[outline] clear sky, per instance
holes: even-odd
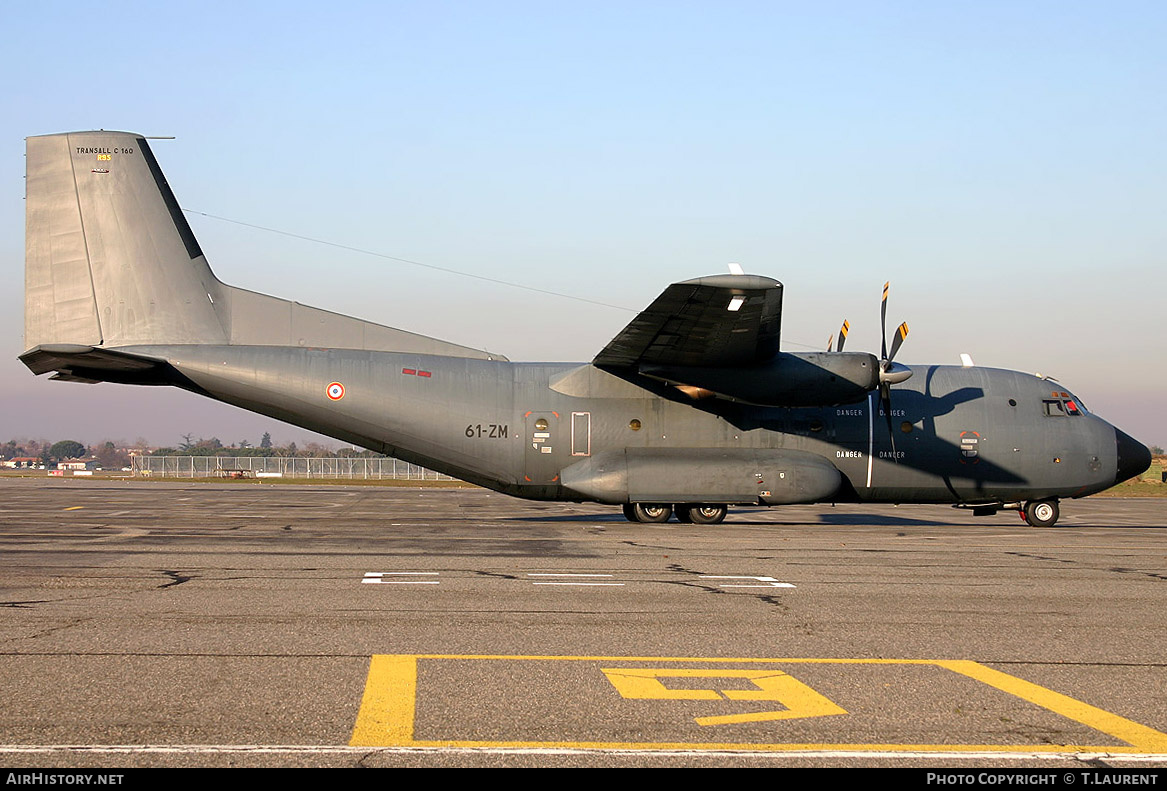
[[[955,363],[965,351],[979,364],[1052,374],[1099,413],[1146,443],[1167,445],[1159,397],[1167,388],[1167,46],[1167,6],[1160,2],[645,2],[110,3],[89,1],[5,5],[0,172],[0,441],[12,437],[176,443],[181,434],[256,442],[265,429],[278,441],[308,439],[307,432],[170,389],[58,383],[35,377],[15,359],[23,349],[23,137],[96,127],[178,137],[152,145],[184,209],[622,306],[618,309],[512,289],[189,214],[192,226],[218,277],[230,283],[527,360],[588,360],[669,282],[725,271],[729,261],[785,282],[783,345],[788,349],[822,348],[845,316],[853,324],[848,349],[878,351],[880,286],[892,280],[889,323],[908,320],[912,333],[898,359],[906,363]]]

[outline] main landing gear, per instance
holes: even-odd
[[[645,523],[666,523],[674,513],[678,522],[707,525],[717,524],[723,521],[727,512],[727,506],[723,504],[676,504],[633,503],[623,505],[623,514],[629,521]]]

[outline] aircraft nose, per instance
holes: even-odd
[[[1117,458],[1116,484],[1138,475],[1150,467],[1152,458],[1149,449],[1133,438],[1116,428]]]

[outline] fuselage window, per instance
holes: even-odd
[[[1066,413],[1061,401],[1057,400],[1043,400],[1044,412],[1046,416],[1066,416]]]

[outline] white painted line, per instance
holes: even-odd
[[[732,576],[710,575],[701,575],[700,579],[729,579],[752,580],[763,584],[758,585],[742,584],[722,584],[718,587],[727,588],[795,588],[795,584],[780,582],[773,577],[765,576]]]
[[[574,582],[533,582],[532,585],[559,586],[624,586],[626,583],[596,583]]]
[[[751,576],[729,575],[700,575],[700,579],[729,579],[752,580],[762,582],[777,582],[775,578],[767,576]]]
[[[595,573],[528,573],[527,576],[532,577],[597,577],[610,578],[615,576],[611,574]]]
[[[440,581],[417,580],[413,581],[409,580],[391,580],[368,578],[360,580],[364,584],[388,584],[411,585],[439,585]]]
[[[441,583],[436,580],[394,580],[384,579],[384,577],[391,576],[439,576],[440,572],[366,572],[361,582],[367,584],[402,584],[425,585],[437,585]]]
[[[714,757],[769,759],[773,760],[818,758],[839,759],[925,759],[951,762],[980,761],[1068,762],[1087,768],[1098,768],[1091,763],[1102,760],[1118,764],[1163,763],[1167,755],[1150,753],[1076,752],[1072,751],[1046,752],[1017,750],[1005,751],[964,751],[807,749],[759,750],[623,748],[403,746],[393,747],[356,747],[335,745],[0,745],[0,755],[63,755],[76,757],[98,755],[229,755],[236,756],[259,755],[333,755],[363,758],[371,754],[404,755],[448,754],[475,755],[649,756],[667,758]]]

